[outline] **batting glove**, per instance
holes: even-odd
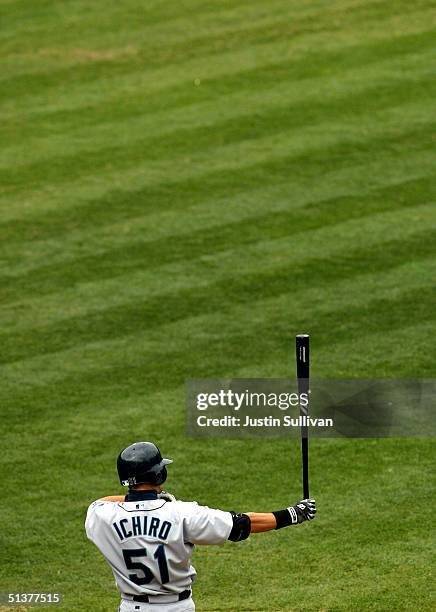
[[[165,491],[161,491],[163,492],[158,493],[158,498],[161,499],[171,502],[172,502],[176,501],[176,497],[170,493]]]
[[[307,520],[313,520],[317,511],[315,499],[304,499],[288,509],[291,516],[292,522],[293,524],[297,523],[301,523]]]
[[[307,520],[312,520],[316,513],[316,503],[314,499],[304,499],[295,505],[279,511],[273,512],[276,519],[276,529],[280,529],[287,526],[301,523]]]

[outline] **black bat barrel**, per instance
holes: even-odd
[[[308,395],[309,391],[309,376],[310,372],[309,351],[309,334],[300,334],[296,336],[296,354],[297,374],[298,392],[301,396],[303,393]],[[301,428],[302,460],[303,484],[303,494],[304,498],[309,498],[309,479],[308,470],[309,466],[308,453],[308,427],[305,423]],[[300,402],[300,416],[309,416],[309,406],[303,406]]]

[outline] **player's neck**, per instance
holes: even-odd
[[[157,499],[158,494],[162,489],[162,487],[148,484],[139,484],[129,489],[128,495],[126,497],[126,501],[144,501]]]
[[[146,489],[138,490],[130,489],[125,499],[127,501],[139,501],[156,500],[158,497],[158,492],[156,489],[152,489],[148,488],[150,489]]]

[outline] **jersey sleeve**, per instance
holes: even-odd
[[[189,542],[193,544],[209,544],[211,545],[224,543],[228,538],[232,530],[233,524],[233,519],[231,513],[222,511],[199,505],[195,503],[187,504],[184,510],[184,536],[185,542]]]
[[[92,541],[94,540],[94,536],[96,529],[98,525],[98,518],[104,511],[105,506],[110,502],[104,502],[97,500],[90,505],[87,511],[85,522],[85,529],[87,537]]]

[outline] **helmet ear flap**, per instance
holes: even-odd
[[[136,481],[132,484],[139,484],[144,483],[156,486],[163,484],[167,478],[167,470],[165,466],[156,466],[146,473],[139,475],[133,479]],[[132,483],[131,484],[129,480],[130,487]]]
[[[166,481],[167,477],[167,470],[165,466],[164,465],[156,476],[156,485],[161,485]]]

